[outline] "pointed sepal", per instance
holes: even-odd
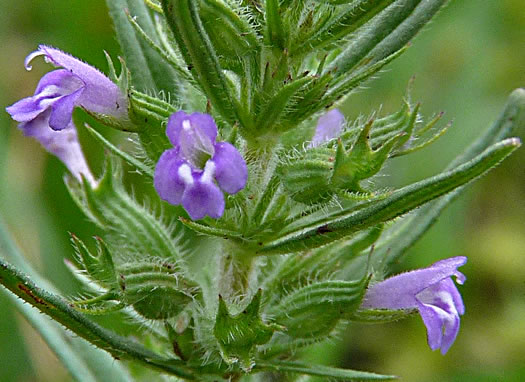
[[[497,165],[521,145],[521,141],[517,138],[509,138],[488,147],[484,152],[454,169],[416,183],[404,187],[393,192],[387,196],[375,199],[324,215],[314,220],[307,216],[303,219],[303,224],[299,221],[294,222],[293,227],[284,230],[271,242],[260,244],[259,254],[279,253],[284,254],[308,249],[317,248],[373,226],[396,218],[479,177]]]
[[[112,254],[106,243],[99,237],[95,237],[97,248],[96,254],[92,254],[90,250],[86,246],[76,235],[71,234],[71,240],[77,257],[83,268],[94,281],[106,288],[111,289],[117,286],[117,278]]]
[[[345,152],[341,139],[338,142],[337,151],[333,174],[331,181],[333,188],[354,192],[364,192],[359,183],[360,181],[371,177],[379,172],[395,145],[401,140],[405,133],[401,132],[393,136],[377,149],[373,150],[370,144],[370,131],[373,125],[373,120],[369,120],[365,125],[349,152]]]
[[[177,221],[167,225],[152,211],[139,203],[127,193],[121,181],[121,170],[115,158],[111,157],[106,161],[104,174],[95,187],[86,181],[80,184],[71,179],[65,183],[70,193],[77,204],[93,222],[110,234],[104,238],[112,248],[118,248],[122,256],[138,256],[142,257],[146,254],[176,262],[180,260],[187,245],[181,243],[182,238],[180,234],[182,227]]]
[[[230,365],[238,362],[241,368],[248,373],[255,365],[255,349],[257,345],[261,345],[267,343],[271,338],[274,332],[283,329],[276,324],[266,324],[262,319],[259,312],[261,302],[262,290],[259,289],[245,309],[234,315],[231,314],[223,298],[219,295],[219,303],[214,330],[214,334],[219,346],[223,360]]]

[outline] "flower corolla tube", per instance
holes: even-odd
[[[451,277],[455,276],[457,282],[462,285],[467,278],[456,269],[467,262],[467,257],[459,256],[439,261],[428,267],[400,274],[373,285],[368,289],[364,297],[361,309],[375,309],[408,310],[417,309],[427,329],[428,344],[432,350],[440,349],[443,355],[447,352],[455,340],[459,331],[460,321],[460,315],[464,314],[465,308],[460,294]]]
[[[339,109],[335,108],[327,112],[320,117],[319,117],[314,136],[310,144],[310,147],[317,147],[323,143],[335,138],[340,134],[343,129],[344,124],[345,120],[344,116]]]

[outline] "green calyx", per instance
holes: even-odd
[[[125,266],[120,270],[119,277],[119,286],[121,291],[123,303],[133,306],[136,311],[145,318],[158,320],[165,319],[176,316],[183,311],[186,306],[192,302],[195,288],[192,284],[185,280],[175,266],[164,264],[142,264],[138,266],[133,265],[133,267]]]
[[[368,277],[358,281],[345,281],[333,280],[313,282],[309,285],[296,289],[284,296],[280,302],[270,310],[275,322],[285,327],[285,333],[294,338],[322,338],[330,334],[338,322],[358,308],[364,295],[365,290],[368,283]]]
[[[241,311],[233,316],[230,312],[223,298],[219,295],[219,304],[214,326],[213,332],[219,346],[223,360],[228,364],[234,364],[238,362],[241,368],[245,371],[250,371],[255,365],[255,361],[254,357],[257,344],[260,345],[267,343],[271,338],[274,332],[284,329],[278,325],[264,323],[260,315],[260,308],[262,292],[260,289],[253,297],[249,304]]]
[[[277,170],[284,186],[294,199],[303,203],[318,203],[330,200],[335,194],[344,197],[349,194],[373,195],[360,184],[363,180],[369,179],[380,172],[388,158],[404,155],[423,148],[434,141],[446,132],[448,126],[440,128],[434,128],[443,114],[439,114],[426,123],[419,121],[419,104],[412,106],[406,100],[399,111],[390,115],[379,118],[371,118],[364,122],[360,118],[343,131],[338,138],[324,143],[317,147],[308,147],[302,152],[296,153],[286,159],[278,166]]]
[[[115,266],[113,261],[114,255],[104,241],[97,237],[97,254],[93,255],[83,242],[73,234],[72,239],[81,269],[86,271],[90,282],[94,282],[106,291],[96,297],[85,300],[77,300],[73,302],[84,312],[91,314],[101,314],[126,307],[131,306],[144,318],[157,320],[175,317],[185,309],[192,301],[197,291],[196,285],[185,278],[179,265],[158,259],[154,260],[119,264]]]
[[[373,121],[368,121],[348,153],[347,153],[341,140],[338,140],[334,166],[331,182],[332,187],[345,190],[351,192],[363,192],[364,190],[360,187],[359,182],[372,176],[379,172],[394,147],[400,140],[403,136],[403,132],[392,137],[376,150],[372,149],[369,142],[371,136],[369,136]]]

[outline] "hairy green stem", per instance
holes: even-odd
[[[120,336],[100,326],[72,308],[69,303],[59,296],[37,287],[29,277],[0,258],[0,283],[18,297],[38,309],[76,334],[96,346],[108,352],[116,359],[132,359],[151,367],[190,380],[195,380],[193,372],[178,359],[168,359],[144,347],[140,344]]]
[[[252,275],[255,257],[254,254],[237,244],[226,242],[222,247],[222,252],[220,268],[219,291],[221,295],[226,299],[230,299],[235,297],[244,296],[249,292],[249,286]]]

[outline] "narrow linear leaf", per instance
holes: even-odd
[[[137,169],[137,170],[153,179],[154,170],[151,167],[132,156],[121,150],[115,146],[109,141],[101,134],[94,129],[87,125],[86,124],[87,131],[100,143],[109,150]]]
[[[294,81],[282,87],[276,94],[272,96],[268,103],[264,106],[256,121],[256,131],[262,134],[266,132],[273,126],[278,124],[279,119],[284,112],[286,107],[290,107],[290,101],[299,90],[313,81],[313,77],[306,77]]]
[[[133,16],[126,11],[126,14],[130,23],[136,32],[153,50],[157,52],[162,59],[169,64],[178,75],[187,82],[191,84],[194,84],[193,78],[189,74],[187,71],[182,68],[174,57],[170,55],[168,51],[163,50],[142,28]]]
[[[207,34],[202,24],[199,16],[196,2],[189,0],[162,0],[163,11],[187,65],[213,106],[225,119],[233,125],[238,116],[234,106],[235,101],[228,87],[226,79],[222,71],[217,57]]]
[[[216,51],[221,52],[219,59],[222,66],[226,69],[231,69],[243,74],[245,73],[243,62],[249,57],[254,60],[260,48],[256,33],[249,23],[246,18],[235,12],[223,2],[218,0],[205,0],[200,3],[199,13],[204,27]]]
[[[383,59],[402,47],[425,25],[446,2],[446,0],[398,0],[369,22],[366,28],[360,29],[355,38],[336,59],[329,66],[327,70],[336,69],[336,75],[342,75],[350,71],[369,55],[372,64]]]
[[[399,189],[380,201],[373,200],[362,205],[357,209],[343,210],[317,220],[305,226],[300,226],[271,242],[263,244],[258,254],[281,254],[319,247],[377,224],[391,220],[404,214],[475,179],[495,166],[522,144],[518,138],[510,138],[502,141],[492,146],[470,161],[452,170]]]
[[[175,375],[192,380],[195,379],[192,373],[179,360],[169,360],[169,366],[164,358],[137,343],[122,337],[98,325],[70,307],[69,303],[60,297],[38,287],[24,274],[0,258],[0,283],[15,295],[47,315],[74,333],[119,359],[134,359],[152,367],[163,370]]]
[[[372,59],[371,63],[376,62],[390,55],[408,43],[437,13],[449,0],[428,0],[426,1],[419,1],[418,5],[412,13],[389,35],[374,48],[370,53]]]
[[[107,370],[106,376],[111,374],[111,380],[117,382],[129,382],[129,378],[124,368],[105,352],[90,345],[84,347],[82,353],[75,350],[87,344],[84,339],[69,335],[59,325],[44,317],[38,311],[17,298],[5,289],[0,288],[4,290],[19,311],[42,337],[73,377],[80,382],[89,381],[99,375],[98,370]],[[52,285],[38,275],[22,254],[11,238],[3,221],[0,219],[0,254],[28,274],[41,285],[50,290],[54,289]],[[95,371],[91,364],[84,362],[88,359],[97,359],[97,367]]]
[[[268,0],[265,2],[266,10],[266,23],[268,43],[281,50],[286,47],[284,30],[281,18],[278,0]]]
[[[147,42],[137,35],[129,21],[125,11],[128,10],[132,17],[136,17],[137,21],[145,32],[153,41],[157,42],[156,34],[153,22],[144,0],[107,0],[106,2],[109,12],[114,24],[118,41],[122,50],[126,63],[132,74],[132,84],[142,91],[168,92],[176,97],[179,92],[177,91],[178,85],[176,81],[176,74],[169,64],[164,61],[161,56],[150,47]]]
[[[345,13],[338,17],[334,17],[331,22],[303,43],[304,45],[319,49],[323,48],[347,36],[355,31],[369,21],[388,6],[396,0],[367,0],[360,1],[354,6],[348,9]],[[291,55],[302,52],[300,51],[305,49],[301,46],[292,47]],[[344,3],[344,1],[337,1],[327,2],[328,3]]]
[[[186,226],[196,232],[202,234],[209,236],[218,237],[226,239],[238,240],[242,240],[242,237],[240,233],[220,228],[212,227],[198,223],[188,219],[180,218],[179,217],[179,221]]]
[[[308,365],[296,362],[282,361],[273,360],[271,361],[258,361],[254,369],[263,370],[269,370],[279,372],[300,374],[324,377],[333,378],[337,380],[344,380],[348,381],[357,380],[361,381],[376,380],[392,380],[398,378],[394,376],[382,375],[373,373],[344,369],[335,368],[322,365]]]
[[[264,187],[264,191],[257,202],[257,203],[252,214],[253,227],[257,229],[263,220],[263,218],[276,194],[279,187],[280,181],[279,177],[274,175],[268,182],[268,184]]]
[[[371,64],[369,63],[363,68],[358,71],[347,78],[339,77],[336,77],[333,83],[338,82],[337,87],[327,94],[326,99],[327,99],[326,103],[334,102],[347,95],[352,90],[374,75],[385,66],[397,58],[407,50],[409,46],[405,46],[392,54],[382,59]]]
[[[52,350],[74,379],[79,382],[97,382],[96,378],[92,372],[85,363],[76,353],[63,337],[63,333],[53,322],[39,314],[39,312],[6,290],[2,288],[2,290],[15,306],[18,311],[23,315],[30,324],[42,337],[46,343]]]
[[[343,98],[351,94],[351,91],[362,85],[367,80],[379,71],[385,66],[405,52],[408,47],[399,50],[393,54],[380,61],[366,67],[346,77],[338,77],[332,80],[332,86],[337,86],[329,92],[323,94],[310,105],[304,105],[304,99],[300,100],[297,107],[285,112],[284,121],[282,129],[285,130],[295,126],[296,123],[310,117],[321,109],[328,107],[337,102],[341,102]],[[323,75],[323,77],[327,76],[331,79],[333,74],[328,72]]]
[[[385,266],[397,262],[402,255],[419,240],[428,229],[433,226],[442,211],[466,189],[462,187],[449,194],[423,207],[400,226],[396,226],[392,232],[386,232],[385,239],[379,241],[373,259],[384,262]],[[503,111],[491,127],[462,154],[451,163],[448,168],[454,167],[459,163],[472,158],[493,143],[517,134],[522,130],[522,136],[525,129],[525,89],[518,88],[512,92]]]

